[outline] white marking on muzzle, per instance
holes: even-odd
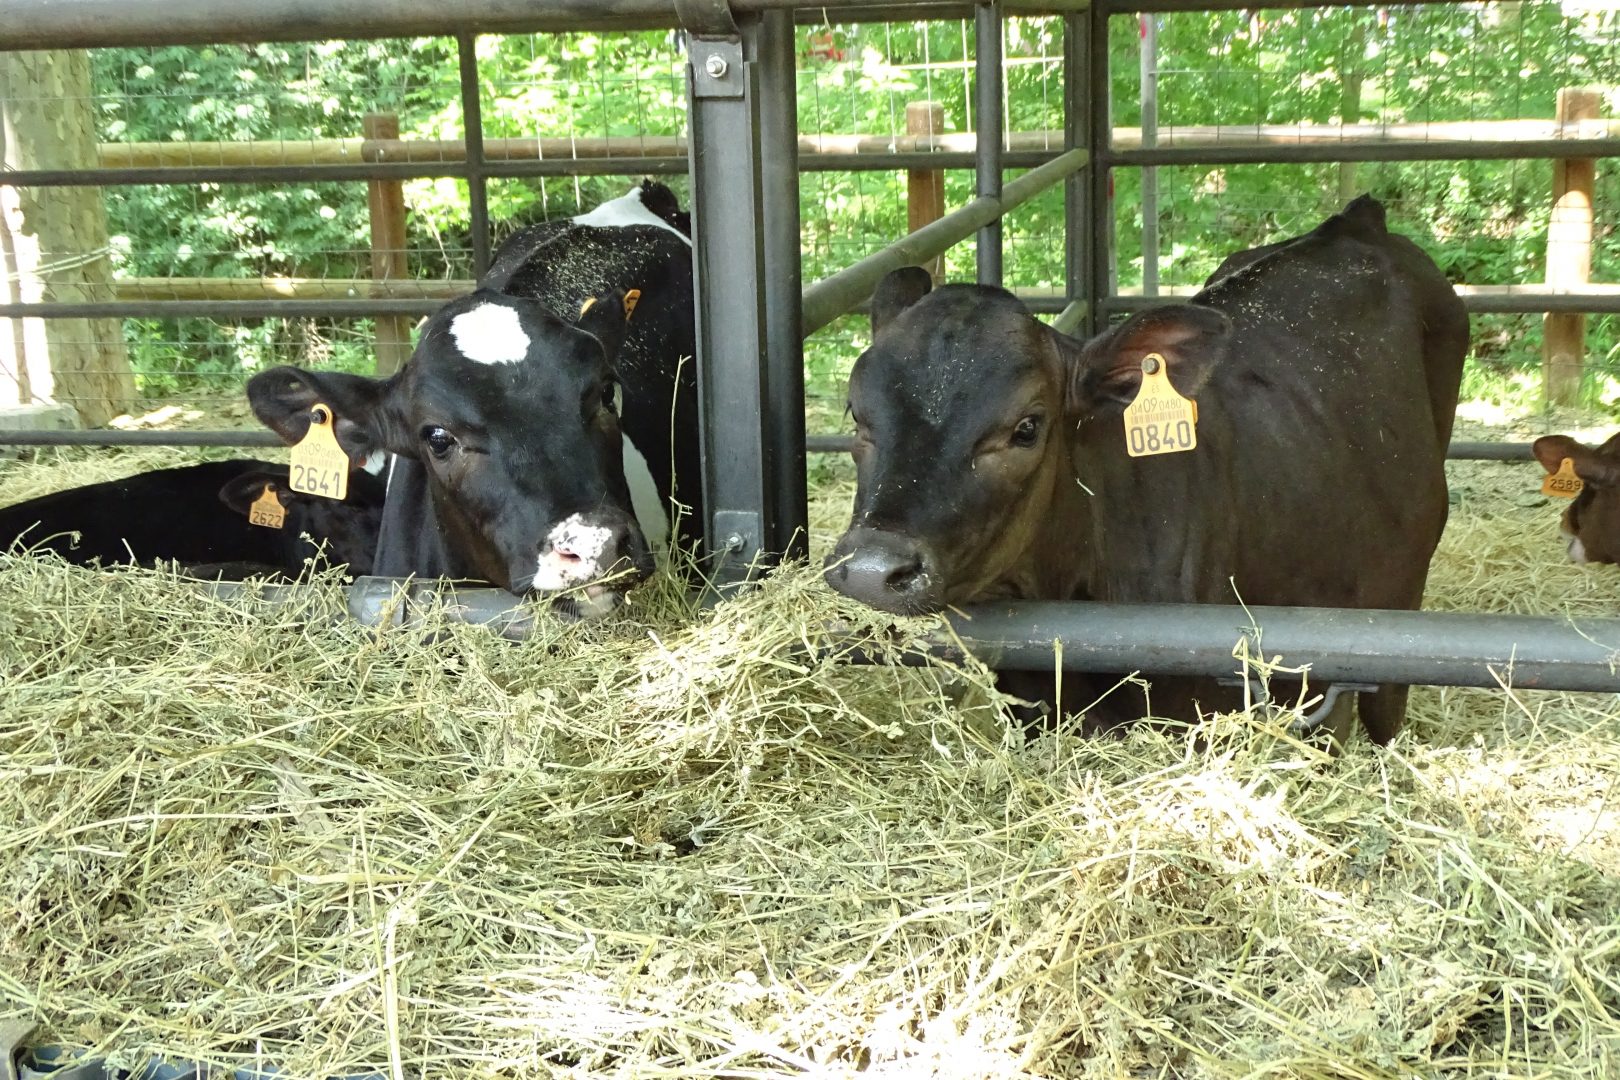
[[[640,225],[652,226],[664,229],[677,236],[690,247],[692,243],[690,239],[646,207],[641,198],[641,190],[639,185],[619,198],[602,203],[587,213],[572,218],[574,224],[598,227],[622,227]]]
[[[558,591],[589,581],[599,576],[606,567],[602,567],[603,556],[613,538],[613,529],[585,524],[576,513],[555,526],[547,537],[546,550],[537,560],[537,570],[533,583],[536,589],[544,591]]]
[[[628,436],[623,435],[623,460],[625,475],[631,497],[632,509],[650,550],[655,552],[663,548],[667,541],[669,532],[669,518],[647,461]]]
[[[465,357],[476,362],[488,364],[521,362],[527,356],[530,340],[522,328],[518,313],[511,308],[495,304],[484,304],[458,315],[451,320],[450,331],[456,347]]]
[[[1575,563],[1587,563],[1588,559],[1582,542],[1579,537],[1561,528],[1561,533],[1566,541],[1568,558]]]

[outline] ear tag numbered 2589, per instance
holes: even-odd
[[[285,510],[279,498],[275,493],[276,489],[274,483],[266,483],[259,497],[250,505],[248,517],[251,525],[275,529],[283,528],[285,520]]]
[[[1180,395],[1169,381],[1164,356],[1150,352],[1141,360],[1143,375],[1138,395],[1124,410],[1124,425],[1128,455],[1135,457],[1190,451],[1196,448],[1197,404]]]
[[[1584,487],[1584,481],[1575,473],[1572,459],[1565,457],[1557,472],[1548,474],[1544,477],[1541,488],[1542,495],[1572,499],[1579,495]]]
[[[318,402],[311,408],[311,423],[303,439],[292,447],[290,458],[290,486],[293,491],[339,500],[346,499],[350,460],[338,443],[334,432],[335,422],[331,409]]]

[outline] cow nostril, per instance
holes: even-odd
[[[890,591],[900,593],[913,591],[925,581],[921,560],[914,559],[892,569],[885,578],[885,587]]]
[[[574,552],[564,547],[554,545],[552,549],[552,553],[559,561],[570,564],[576,564],[582,561],[580,556]]]

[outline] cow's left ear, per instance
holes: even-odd
[[[268,485],[274,485],[276,497],[284,507],[288,504],[290,493],[287,472],[254,471],[240,474],[223,485],[218,494],[219,500],[234,512],[243,516],[249,516],[252,505],[260,498]]]
[[[1620,463],[1602,452],[1565,435],[1551,435],[1538,438],[1532,443],[1532,452],[1548,474],[1558,473],[1565,459],[1570,460],[1576,475],[1585,483],[1596,488],[1608,488],[1620,486]]]
[[[627,316],[624,290],[616,289],[608,293],[588,298],[582,306],[576,326],[600,340],[609,363],[614,362],[626,335]]]
[[[1077,348],[1065,351],[1068,370],[1068,411],[1077,416],[1121,409],[1135,399],[1141,386],[1143,358],[1152,352],[1164,356],[1169,381],[1183,397],[1194,398],[1229,350],[1233,327],[1225,313],[1195,305],[1172,305],[1144,311]]]

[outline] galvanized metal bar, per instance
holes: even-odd
[[[722,588],[746,581],[760,562],[768,559],[766,532],[771,515],[767,464],[771,437],[765,429],[768,387],[766,327],[768,323],[762,152],[758,15],[738,19],[746,31],[742,40],[687,35],[691,188],[703,479],[707,515],[706,532],[714,582]]]
[[[148,430],[128,431],[106,430],[0,430],[0,445],[28,446],[146,446],[231,447],[280,447],[285,445],[279,437],[267,430],[185,431]]]
[[[803,294],[803,333],[809,335],[866,300],[884,274],[904,266],[919,265],[949,248],[985,224],[1011,210],[1088,164],[1088,150],[1075,148],[1006,184],[999,199],[984,196],[912,233],[893,244],[810,286]],[[1060,310],[1067,302],[1059,296],[1051,310]]]
[[[1620,156],[1620,138],[1550,138],[1514,141],[1497,139],[1369,142],[1321,140],[1255,145],[1162,147],[1115,150],[1106,154],[1106,164],[1115,166],[1370,162],[1595,158]]]
[[[1605,291],[1578,292],[1574,291],[1527,291],[1506,293],[1461,292],[1459,296],[1469,313],[1529,314],[1553,312],[1620,313],[1620,293]],[[1115,295],[1102,298],[1102,309],[1108,312],[1130,312],[1189,299],[1189,297]],[[1025,301],[1034,309],[1042,300]]]
[[[764,13],[749,31],[755,35],[759,76],[764,278],[765,295],[766,459],[770,504],[764,523],[764,548],[785,558],[802,559],[808,556],[809,525],[805,438],[805,389],[801,314],[802,288],[795,29],[790,12]]]
[[[976,193],[979,198],[999,198],[1002,191],[1002,163],[1004,132],[1003,114],[1004,80],[1002,46],[1002,22],[999,4],[994,1],[978,4],[975,21],[975,75]],[[981,284],[1001,286],[1003,279],[1003,230],[999,216],[979,229],[976,244],[976,280]]]
[[[925,651],[953,662],[972,654],[997,669],[1048,670],[1059,664],[1069,671],[1221,677],[1238,673],[1233,646],[1247,638],[1253,651],[1291,667],[1309,666],[1309,678],[1318,686],[1341,682],[1497,687],[1506,683],[1520,689],[1620,692],[1620,619],[1582,619],[1466,613],[1171,604],[1027,603],[974,607],[947,619],[951,628],[924,641]],[[349,591],[349,614],[366,625],[397,624],[412,618],[424,603],[440,600],[450,618],[491,627],[508,636],[521,639],[533,630],[533,608],[507,592],[485,588],[460,588],[411,580],[361,577]],[[275,604],[292,599],[299,586],[251,586],[252,592]],[[203,586],[226,599],[246,592],[239,584]],[[845,638],[839,654],[858,658],[862,643]]]
[[[431,36],[453,36],[459,33],[524,33],[542,31],[667,29],[677,26],[673,0],[459,0],[392,0],[386,5],[370,0],[267,0],[224,6],[212,0],[0,0],[0,25],[7,29],[0,49],[44,49]],[[968,18],[975,5],[957,0],[829,0],[807,7],[802,0],[731,0],[731,8],[740,13],[791,10],[803,24]],[[1051,14],[1083,8],[1088,0],[1010,0],[1008,7],[1023,14]]]
[[[424,297],[401,299],[305,300],[154,300],[87,302],[20,303],[0,304],[0,318],[203,318],[227,320],[261,318],[344,318],[383,315],[417,316],[431,314],[445,303],[443,298]]]
[[[1500,442],[1454,441],[1448,447],[1446,456],[1448,460],[1491,461],[1510,463],[1530,462],[1534,460],[1531,450],[1531,444],[1527,442]],[[810,453],[848,453],[854,448],[853,436],[827,433],[807,435],[807,446]]]
[[[474,278],[482,278],[489,266],[491,250],[481,111],[481,92],[476,51],[476,34],[468,32],[457,35],[459,80],[466,173],[469,197],[469,224]]]
[[[1157,25],[1154,14],[1141,14],[1140,18],[1140,80],[1141,142],[1143,148],[1153,148],[1157,142],[1158,116]],[[1157,168],[1145,165],[1140,172],[1142,275],[1142,293],[1149,296],[1157,295],[1159,247]]]
[[[1111,122],[1107,9],[1096,3],[1087,14],[1088,30],[1086,36],[1086,133],[1092,164],[1088,178],[1088,244],[1090,259],[1088,274],[1090,313],[1088,321],[1092,332],[1100,331],[1105,326],[1102,299],[1117,292],[1114,259],[1113,181],[1110,166],[1112,131]]]
[[[1260,7],[1282,9],[1306,9],[1332,7],[1368,7],[1429,5],[1438,6],[1453,3],[1464,3],[1468,0],[1395,0],[1387,5],[1380,0],[1266,0],[1262,6],[1253,0],[1094,0],[1093,6],[1109,14],[1145,13],[1196,12],[1255,9]]]
[[[1093,292],[1089,287],[1089,252],[1086,208],[1089,200],[1087,185],[1096,172],[1093,168],[1070,174],[1065,182],[1064,218],[1065,295],[1086,306],[1080,322],[1072,332],[1090,333],[1095,310]],[[1063,17],[1063,149],[1070,152],[1087,146],[1086,77],[1088,20],[1086,16],[1071,14]]]
[[[1063,334],[1074,335],[1079,331],[1089,311],[1089,306],[1085,300],[1071,300],[1063,309],[1049,324],[1051,328]]]

